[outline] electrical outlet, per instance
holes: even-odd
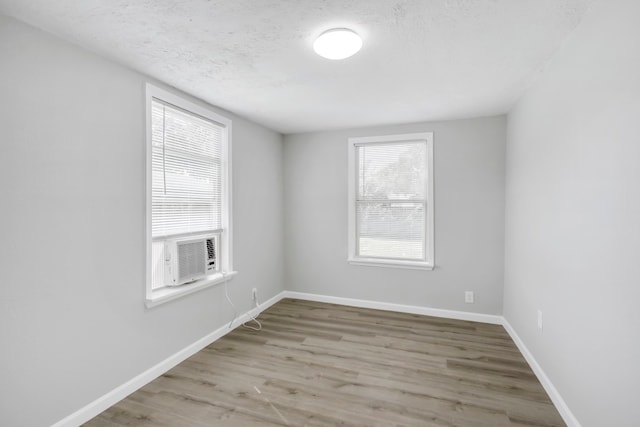
[[[254,302],[257,301],[257,288],[253,287],[255,288],[252,288],[252,299]]]
[[[538,309],[537,312],[537,325],[539,330],[542,331],[543,329],[543,315],[542,310]]]
[[[474,303],[474,292],[472,291],[465,291],[465,303]]]

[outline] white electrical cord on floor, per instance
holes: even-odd
[[[262,324],[257,319],[257,317],[253,316],[250,311],[247,313],[251,319],[258,326],[248,326],[246,323],[248,322],[245,322],[241,325],[244,327],[255,331],[260,331],[262,328]],[[255,297],[254,301],[255,307],[253,308],[258,308],[259,304],[257,299],[257,295],[255,295]]]
[[[223,277],[224,281],[225,295],[230,305],[234,311],[233,317],[229,325],[230,330],[237,316],[237,309],[230,298],[228,292],[228,287],[227,285],[228,281],[226,273],[222,272]],[[249,310],[248,314],[251,320],[257,324],[257,326],[248,326],[246,321],[242,323],[242,327],[256,331],[260,331],[262,329],[262,325],[257,319],[257,317],[253,316]],[[255,305],[256,309],[259,305],[257,299],[257,295],[254,301]]]

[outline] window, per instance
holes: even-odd
[[[229,193],[229,143],[231,131],[231,121],[206,109],[151,85],[147,85],[147,295],[147,305],[151,306],[212,285],[226,278],[231,271],[231,241]],[[167,264],[171,257],[171,242],[176,241],[183,243],[201,239],[205,236],[212,237],[198,254],[208,251],[209,256],[216,252],[215,268],[210,268],[204,277],[176,287],[169,287]]]
[[[426,269],[432,269],[434,264],[433,151],[433,133],[417,133],[389,136],[349,138],[349,154],[348,183],[349,203],[348,207],[349,229],[349,262],[356,264]]]

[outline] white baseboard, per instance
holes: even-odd
[[[158,377],[204,348],[230,332],[244,322],[250,320],[251,316],[256,316],[261,312],[282,299],[282,292],[234,320],[230,328],[230,322],[220,327],[214,331],[164,360],[82,408],[54,424],[52,427],[76,427],[88,421],[121,400]]]
[[[581,427],[581,425],[549,378],[543,370],[509,322],[503,317],[503,326],[525,358],[562,417],[568,427]]]
[[[284,297],[298,299],[358,307],[375,309],[430,316],[495,324],[502,324],[502,316],[468,312],[440,309],[427,307],[406,305],[367,300],[355,299],[289,291],[284,291]]]
[[[225,324],[211,333],[176,353],[101,397],[56,423],[51,427],[73,427],[78,426],[94,417],[196,353],[225,335],[243,323],[258,315],[265,310],[284,298],[290,298],[357,307],[422,315],[495,324],[499,324],[504,327],[523,355],[548,394],[565,422],[570,427],[582,427],[571,411],[564,400],[523,342],[509,323],[503,316],[458,311],[364,300],[289,291],[283,291],[256,307],[240,316],[232,322]]]

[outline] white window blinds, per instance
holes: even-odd
[[[356,228],[356,256],[370,258],[424,261],[426,257],[427,165],[427,141],[398,142],[365,144],[355,144],[357,182],[355,202]]]
[[[201,232],[208,232],[222,228],[222,143],[225,127],[212,121],[169,105],[156,99],[152,99],[151,106],[152,148],[152,234],[154,238]]]

